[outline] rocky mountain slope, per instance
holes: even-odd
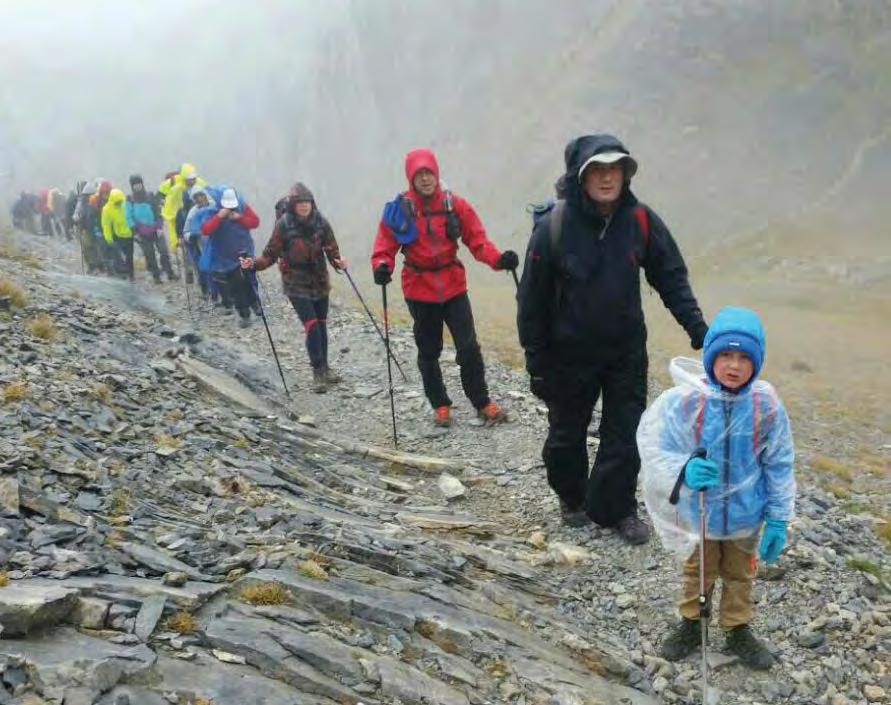
[[[401,452],[391,449],[381,346],[362,313],[339,307],[331,317],[335,363],[347,381],[323,397],[310,394],[301,329],[279,299],[274,275],[263,279],[266,305],[293,398],[285,398],[260,325],[237,333],[232,320],[205,310],[188,315],[180,285],[129,284],[79,276],[72,247],[16,233],[2,247],[4,278],[0,418],[0,626],[0,702],[138,704],[358,703],[447,704],[481,703],[602,705],[697,702],[697,663],[668,664],[657,657],[658,644],[673,620],[678,568],[656,542],[642,548],[625,547],[609,530],[562,528],[536,455],[544,429],[542,410],[518,374],[490,360],[490,379],[497,397],[511,407],[512,423],[499,428],[477,427],[466,404],[458,404],[459,425],[447,433],[432,431],[413,367],[408,331],[395,330],[395,348],[410,378],[396,388]],[[720,652],[721,639],[715,630],[712,658],[723,703],[800,703],[834,705],[887,702],[891,691],[891,558],[875,531],[883,526],[872,514],[843,505],[804,474],[790,549],[756,587],[757,627],[781,659],[771,674],[751,674]],[[813,441],[804,428],[798,435],[805,458]],[[456,367],[446,364],[447,382],[456,387]]]

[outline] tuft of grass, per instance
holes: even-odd
[[[857,558],[850,558],[847,562],[848,567],[873,575],[881,580],[883,579],[883,571],[879,565],[869,560]]]
[[[839,499],[845,500],[850,498],[851,494],[850,488],[842,484],[829,482],[822,485],[824,490]]]
[[[198,622],[192,614],[186,611],[179,611],[170,616],[166,621],[165,625],[168,630],[177,632],[181,634],[187,634],[196,632],[199,626]]]
[[[0,279],[0,297],[9,297],[11,305],[16,308],[23,308],[27,303],[27,297],[24,291],[18,284],[7,279]]]
[[[23,265],[32,269],[42,269],[43,265],[41,260],[33,254],[11,249],[8,243],[0,245],[0,258],[18,262]]]
[[[487,658],[483,664],[483,669],[496,679],[502,679],[511,675],[511,670],[506,661],[500,658]]]
[[[811,462],[811,468],[816,471],[831,474],[848,481],[854,480],[854,471],[849,467],[836,460],[820,455],[816,455]]]
[[[891,519],[886,520],[875,529],[877,536],[889,546],[891,546]]]
[[[45,341],[53,341],[59,337],[59,331],[52,317],[45,313],[42,313],[28,320],[25,325],[26,329],[34,336]]]
[[[329,576],[325,568],[316,561],[309,558],[298,565],[298,573],[308,578],[319,580],[327,580]]]
[[[290,594],[286,588],[280,583],[276,582],[264,582],[248,586],[242,589],[238,596],[241,601],[254,605],[278,605],[286,603],[290,600]]]
[[[127,537],[121,531],[113,530],[108,533],[105,538],[105,543],[110,546],[115,547],[119,546]]]
[[[155,440],[158,445],[171,448],[180,448],[182,445],[182,440],[167,434],[159,434],[155,436]]]
[[[0,571],[0,588],[5,587],[9,584],[10,580],[7,571]]]
[[[29,387],[26,381],[17,381],[4,386],[3,391],[3,397],[4,403],[11,403],[23,400],[28,397],[29,391]]]
[[[232,446],[245,450],[250,450],[250,444],[246,438],[242,437],[233,442]]]
[[[107,404],[110,403],[112,394],[111,389],[109,386],[103,383],[96,383],[92,389],[92,393],[95,398]]]
[[[110,512],[112,516],[118,516],[128,514],[132,505],[132,494],[130,490],[126,488],[119,488],[114,490],[111,497]]]
[[[447,653],[454,654],[459,654],[460,650],[459,646],[433,622],[425,620],[420,620],[416,625],[416,631],[424,637],[438,646]]]
[[[198,697],[188,705],[214,705],[213,701],[202,697]]]
[[[173,409],[166,413],[166,419],[173,421],[180,421],[184,419],[184,413],[179,409]]]

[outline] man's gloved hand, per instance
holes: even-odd
[[[380,263],[374,270],[374,280],[375,284],[382,286],[390,283],[392,279],[392,273],[389,266],[385,263]]]
[[[720,470],[717,464],[713,461],[699,457],[693,457],[687,463],[685,467],[684,482],[689,488],[697,491],[717,486],[720,481]]]
[[[505,250],[500,256],[498,262],[498,269],[511,271],[517,269],[519,263],[519,259],[517,253],[511,250]]]
[[[759,548],[759,556],[762,561],[768,564],[775,562],[785,545],[787,536],[787,523],[785,520],[768,518],[765,523],[764,529]]]
[[[700,350],[703,348],[704,340],[708,330],[708,325],[703,321],[696,325],[690,335],[691,345],[693,350]]]

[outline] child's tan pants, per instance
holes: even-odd
[[[706,592],[710,597],[718,576],[722,578],[722,592],[720,606],[720,627],[728,629],[749,623],[753,617],[752,589],[756,570],[755,551],[758,535],[748,538],[733,540],[705,540]],[[699,545],[684,563],[684,590],[679,606],[681,615],[686,619],[699,620]]]

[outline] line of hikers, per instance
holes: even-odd
[[[575,527],[592,522],[615,529],[630,545],[648,542],[651,528],[638,516],[636,489],[645,445],[644,486],[657,488],[645,501],[663,542],[678,532],[703,548],[688,555],[681,625],[666,642],[664,656],[675,659],[688,654],[717,577],[724,579],[721,620],[732,648],[751,666],[766,668],[774,658],[749,631],[756,552],[766,562],[775,560],[786,543],[786,527],[794,511],[793,448],[787,415],[775,390],[757,377],[764,359],[764,331],[756,314],[746,309],[722,309],[709,328],[692,291],[683,257],[667,226],[653,210],[637,200],[630,187],[639,163],[613,135],[595,134],[572,139],[564,149],[565,172],[557,181],[555,198],[533,209],[533,228],[517,293],[517,326],[533,393],[547,405],[549,429],[541,452],[549,484],[558,497],[564,523]],[[151,273],[160,281],[154,251],[171,279],[169,251],[184,250],[205,296],[237,311],[244,326],[257,305],[255,273],[278,263],[285,294],[303,324],[316,392],[339,380],[327,360],[328,266],[347,271],[331,226],[305,185],[297,182],[277,204],[272,236],[258,257],[250,233],[260,219],[234,188],[207,186],[193,165],[186,164],[167,176],[155,195],[146,193],[141,178],[132,176],[130,198],[106,183],[80,188],[73,221],[93,247],[85,256],[92,272],[102,268],[132,278],[132,228],[136,229]],[[412,318],[418,367],[436,426],[453,424],[452,404],[440,367],[444,326],[452,333],[463,391],[480,417],[493,424],[507,420],[507,414],[490,396],[458,245],[492,269],[516,273],[518,254],[494,246],[472,204],[443,185],[434,152],[418,148],[405,156],[406,188],[385,205],[371,253],[372,275],[384,298],[402,252],[401,288]],[[640,271],[690,338],[692,350],[704,349],[704,365],[651,410],[649,425],[640,426],[647,403],[648,356],[640,289]],[[593,466],[589,465],[587,433],[596,403],[602,397],[599,444]]]

